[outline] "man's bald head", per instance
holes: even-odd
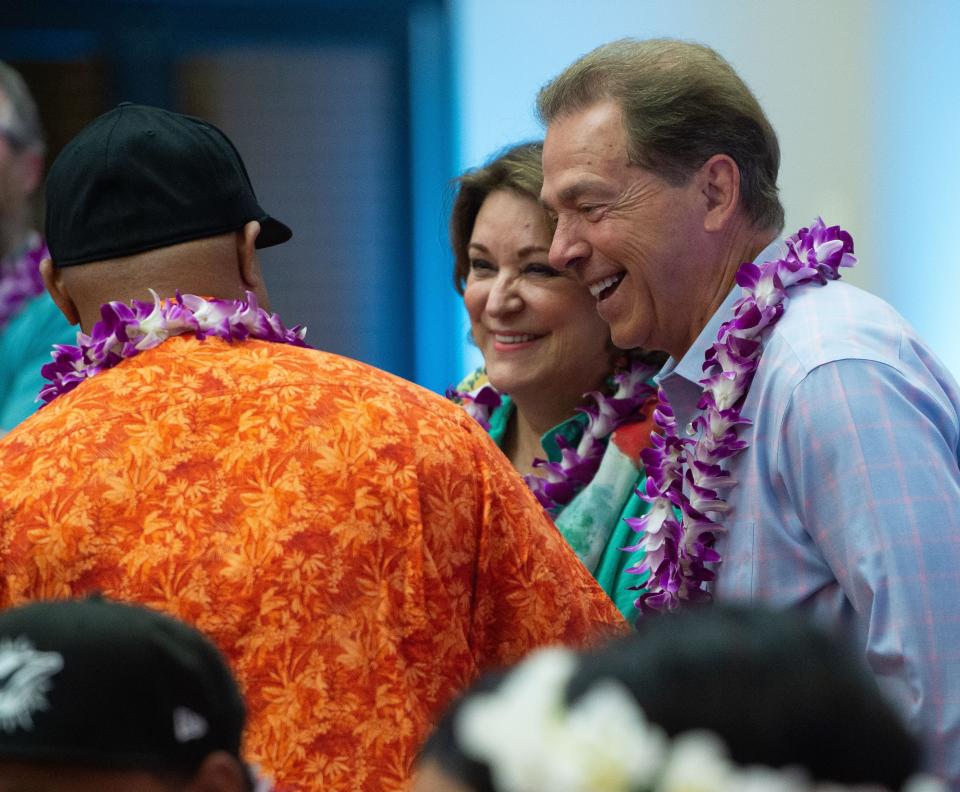
[[[269,301],[256,253],[256,240],[261,228],[257,221],[251,221],[239,230],[159,248],[124,257],[86,263],[82,266],[57,268],[49,259],[40,265],[48,291],[69,322],[79,324],[87,333],[100,318],[99,307],[112,301],[151,300],[151,290],[163,298],[171,298],[177,293],[226,298],[241,298],[246,291],[253,291],[262,307],[269,308]]]

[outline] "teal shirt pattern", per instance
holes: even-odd
[[[69,325],[48,294],[43,293],[29,299],[0,331],[0,435],[4,434],[36,411],[40,404],[35,400],[44,382],[40,372],[42,367],[51,360],[52,344],[76,344],[77,327]]]

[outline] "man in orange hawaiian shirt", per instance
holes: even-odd
[[[243,687],[251,715],[245,752],[286,790],[388,790],[404,788],[416,749],[438,708],[485,667],[513,662],[535,645],[555,642],[582,644],[623,625],[613,605],[591,579],[482,429],[459,408],[416,386],[354,361],[304,348],[299,335],[259,308],[267,300],[255,249],[289,239],[290,230],[260,209],[239,156],[221,131],[197,119],[136,105],[122,105],[93,122],[61,153],[49,174],[47,236],[53,260],[42,266],[47,287],[64,314],[85,331],[75,347],[58,349],[43,396],[50,403],[0,442],[0,606],[96,591],[167,611],[201,628],[225,651]]]

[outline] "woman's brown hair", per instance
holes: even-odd
[[[502,151],[482,167],[468,170],[456,180],[457,190],[451,213],[450,226],[451,243],[455,258],[453,276],[455,288],[462,296],[470,267],[468,248],[477,216],[483,203],[492,192],[499,190],[508,190],[538,202],[543,181],[542,160],[542,141],[518,144]]]

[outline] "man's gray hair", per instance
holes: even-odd
[[[0,118],[0,131],[18,148],[34,147],[42,150],[45,146],[45,139],[36,104],[25,82],[19,73],[5,62],[0,61],[0,93],[9,101],[10,113],[9,118]]]
[[[737,163],[740,173],[741,206],[756,226],[781,231],[785,215],[778,196],[777,177],[781,158],[776,134],[751,91],[726,60],[708,46],[671,39],[623,39],[601,46],[579,59],[539,91],[536,110],[543,124],[609,99],[617,103],[622,111],[630,162],[653,172],[673,184],[681,184],[714,154],[727,154]]]

